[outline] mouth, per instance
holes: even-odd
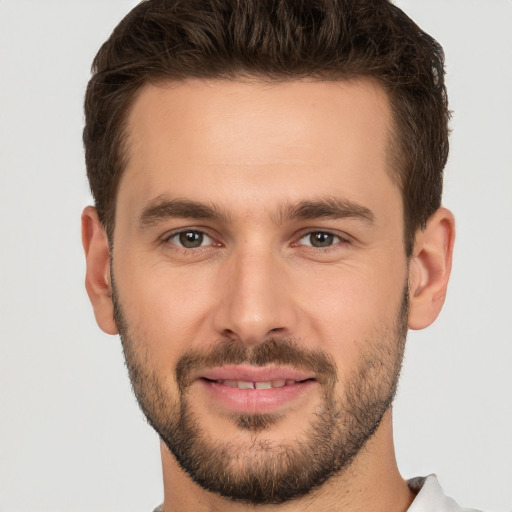
[[[315,375],[288,368],[276,367],[255,367],[241,365],[237,366],[229,366],[205,370],[194,380],[215,404],[230,413],[247,414],[266,414],[274,412],[279,412],[298,403],[303,396],[317,384]]]
[[[218,380],[214,381],[205,378],[204,380],[208,382],[214,382],[218,384],[230,387],[246,390],[254,389],[258,390],[262,390],[276,388],[281,388],[287,386],[292,386],[298,383],[304,382],[309,379],[298,381],[290,379],[284,380],[263,381],[259,381],[229,380]]]

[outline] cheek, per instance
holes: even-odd
[[[304,327],[309,331],[309,335],[303,334],[306,338],[313,336],[316,342],[335,357],[339,366],[346,367],[353,367],[365,345],[387,339],[396,326],[402,303],[403,292],[406,281],[406,263],[402,265],[391,264],[382,266],[380,271],[371,265],[339,269],[333,268],[313,274],[303,281],[305,285],[296,293],[296,303],[301,309],[301,317],[306,319]]]
[[[122,308],[130,329],[130,337],[137,351],[146,353],[152,367],[158,372],[167,372],[174,367],[179,357],[199,339],[211,342],[212,334],[205,331],[207,312],[206,299],[213,291],[208,289],[207,282],[200,275],[186,271],[172,271],[165,265],[145,265],[139,260],[130,264],[129,260],[116,265],[116,281]]]

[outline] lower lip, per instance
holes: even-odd
[[[215,382],[201,379],[197,381],[208,393],[215,401],[223,406],[231,412],[243,414],[260,414],[277,412],[284,407],[290,405],[296,401],[317,383],[313,380],[308,380],[285,386],[279,388],[261,389],[263,390],[253,389],[247,390],[228,386]]]

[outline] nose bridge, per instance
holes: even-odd
[[[275,335],[287,336],[294,322],[293,305],[288,294],[290,288],[286,286],[287,276],[283,258],[267,245],[261,242],[246,242],[233,251],[225,265],[222,273],[225,286],[215,314],[215,329],[224,336],[235,337],[247,344],[256,344],[265,339],[271,332]]]

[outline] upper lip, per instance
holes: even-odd
[[[197,373],[196,379],[206,379],[214,381],[225,381],[223,380],[254,382],[266,382],[280,380],[287,380],[302,381],[315,378],[314,372],[306,372],[291,368],[274,366],[268,366],[260,367],[244,365],[226,365],[228,366],[217,367],[209,369],[205,369]]]

